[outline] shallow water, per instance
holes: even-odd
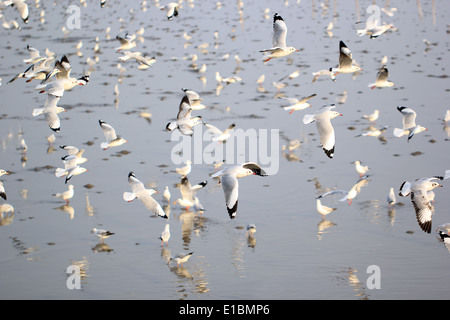
[[[30,7],[30,22],[20,30],[0,30],[2,38],[0,73],[0,106],[1,168],[13,173],[2,177],[10,203],[15,207],[14,217],[0,226],[0,266],[0,295],[2,299],[318,299],[444,299],[449,292],[448,251],[433,231],[438,225],[449,222],[449,183],[437,190],[432,234],[425,234],[418,226],[410,199],[397,197],[400,204],[390,211],[385,200],[391,186],[397,191],[402,181],[442,174],[449,166],[448,138],[442,120],[448,105],[449,89],[446,69],[449,53],[447,17],[449,6],[437,1],[434,15],[431,3],[422,3],[422,17],[415,1],[404,1],[392,18],[382,13],[381,19],[397,27],[374,40],[357,36],[355,22],[367,18],[365,10],[374,1],[359,1],[358,13],[352,1],[329,1],[328,11],[320,7],[321,2],[289,1],[288,5],[265,1],[245,1],[239,13],[238,2],[227,3],[220,9],[211,1],[184,3],[179,16],[170,22],[151,0],[144,13],[139,2],[110,1],[102,10],[96,1],[81,7],[81,29],[62,32],[68,15],[61,1],[41,3],[42,8]],[[197,194],[206,211],[202,214],[183,210],[172,202],[181,195],[175,186],[180,180],[171,157],[175,144],[164,126],[175,117],[182,94],[181,87],[199,91],[207,108],[192,112],[222,129],[234,122],[239,129],[278,129],[281,134],[275,159],[280,163],[277,172],[265,178],[254,176],[241,179],[237,219],[229,220],[220,184],[208,177],[215,169],[203,161],[194,165],[188,179],[193,184],[207,179],[209,185]],[[27,43],[43,52],[48,48],[60,57],[67,53],[76,77],[90,71],[90,84],[65,93],[59,104],[69,110],[62,114],[61,131],[56,136],[52,153],[45,138],[52,133],[43,118],[32,118],[31,111],[46,100],[33,89],[39,82],[7,81],[26,69]],[[126,177],[131,170],[147,185],[159,190],[155,197],[161,204],[164,187],[168,185],[172,194],[169,221],[154,217],[140,202],[125,203],[121,194],[130,189]],[[66,190],[63,178],[55,178],[54,169],[63,165],[60,159],[65,153],[57,146],[66,144],[85,149],[87,173],[71,178],[76,193],[69,206],[51,195]],[[303,125],[302,116],[332,102],[344,116],[332,120],[337,136],[335,158],[328,159],[319,146],[315,124]],[[350,206],[336,197],[323,198],[323,204],[339,208],[323,220],[316,210],[316,197],[326,190],[350,188],[359,178],[352,164],[357,159],[370,166],[370,180]],[[156,58],[157,62],[148,70],[139,70],[134,62],[121,63],[127,69],[120,78],[116,35],[135,32],[142,27],[146,29],[136,49]],[[264,64],[259,50],[271,46],[272,16],[277,11],[288,24],[287,42],[303,51]],[[311,73],[337,64],[339,39],[344,41],[363,70],[357,77],[340,73],[335,83],[323,76],[313,83]],[[299,68],[302,74],[297,78],[284,80],[288,85],[278,93],[288,97],[301,97],[316,93],[311,109],[290,113],[282,109],[273,83]],[[418,112],[417,122],[430,129],[410,139],[393,137],[392,128],[402,125],[398,105],[409,106]],[[129,143],[103,151],[98,145],[105,140],[98,123],[99,118],[111,124]],[[389,125],[384,142],[372,137],[354,137],[368,128],[368,122],[360,118],[376,109],[381,111],[375,127]],[[366,86],[374,81],[384,55],[389,57],[387,65],[395,87],[371,90]],[[302,139],[302,147],[292,152],[301,161],[288,161],[281,150],[285,137]],[[68,290],[66,283],[70,264],[81,267],[81,289]],[[215,71],[226,77],[238,73],[242,80],[216,91]],[[193,251],[194,255],[182,268],[166,262],[166,256]],[[116,232],[102,246],[90,231],[95,226]],[[371,289],[369,266],[379,266],[381,289]],[[197,53],[197,66],[208,65],[203,75],[189,69],[191,61],[181,58]],[[161,248],[159,236],[167,221],[172,227],[168,246]],[[99,61],[90,69],[85,60],[93,57],[96,36],[100,46]],[[255,223],[257,230],[254,239],[247,239],[245,225]],[[264,92],[257,91],[256,79],[265,73]],[[26,161],[18,148],[21,137],[27,142]],[[6,17],[20,19],[16,11],[8,7],[3,13]],[[138,115],[142,110],[152,113],[150,122]],[[333,21],[332,37],[325,32],[329,22]],[[115,103],[114,86],[118,82],[120,93]],[[77,56],[76,44],[82,40],[81,56]],[[106,40],[105,27],[110,26],[111,40]],[[44,24],[39,20],[40,9],[45,9]],[[193,36],[186,47],[184,31]],[[345,91],[348,100],[336,103]],[[438,44],[427,47],[422,39]],[[238,65],[233,57],[236,53],[242,61]],[[222,61],[223,54],[230,53],[229,60]],[[207,42],[206,52],[198,49]],[[213,34],[219,33],[217,45]]]

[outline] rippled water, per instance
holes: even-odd
[[[4,219],[0,228],[0,266],[0,298],[6,299],[444,299],[449,292],[448,251],[435,235],[434,228],[449,221],[449,183],[437,190],[432,234],[426,234],[418,227],[410,199],[397,197],[401,203],[390,210],[385,200],[391,186],[397,190],[403,181],[425,176],[442,175],[449,166],[448,138],[442,120],[448,106],[448,4],[424,2],[419,9],[413,0],[403,2],[392,18],[382,13],[382,20],[397,27],[376,39],[357,36],[355,22],[367,19],[366,9],[374,1],[345,1],[285,2],[262,1],[226,2],[219,10],[213,1],[184,2],[178,17],[169,22],[153,1],[147,1],[145,13],[140,2],[111,1],[102,9],[95,0],[80,8],[82,28],[63,32],[69,15],[62,1],[42,1],[39,8],[30,0],[30,21],[19,30],[1,30],[0,103],[1,168],[13,173],[1,178],[15,212],[12,219]],[[172,202],[181,195],[175,185],[180,181],[171,157],[175,144],[164,126],[175,117],[182,94],[181,87],[199,91],[207,108],[192,112],[222,129],[235,122],[238,129],[279,129],[278,172],[265,178],[254,176],[241,179],[237,219],[229,220],[221,187],[210,177],[214,167],[203,162],[194,164],[189,179],[193,184],[207,179],[209,185],[197,194],[206,210],[203,214],[187,211]],[[45,138],[52,133],[43,118],[32,118],[31,110],[43,104],[46,98],[33,90],[38,82],[6,82],[25,69],[26,44],[39,49],[42,55],[47,47],[59,57],[67,53],[75,76],[90,72],[90,84],[65,93],[59,104],[69,110],[62,114],[61,130],[51,151]],[[123,202],[122,193],[129,190],[127,175],[131,170],[146,184],[160,191],[154,197],[162,204],[162,192],[167,184],[172,194],[169,221],[172,235],[168,247],[161,248],[159,236],[166,222],[147,211],[140,202]],[[68,206],[51,195],[66,190],[63,178],[55,178],[54,169],[63,165],[60,159],[65,153],[57,146],[66,144],[85,149],[87,173],[72,178],[76,193]],[[302,116],[332,102],[344,116],[332,120],[337,136],[335,159],[328,159],[319,146],[315,125],[303,125]],[[370,166],[370,180],[350,206],[336,197],[323,198],[323,203],[338,209],[323,220],[316,210],[316,197],[328,189],[348,189],[359,179],[352,163],[357,159]],[[135,32],[144,27],[143,39],[135,49],[157,58],[151,69],[139,70],[134,62],[121,63],[127,69],[121,74],[117,67],[118,59],[116,35]],[[302,51],[264,64],[258,51],[271,46],[272,16],[276,11],[288,24],[287,42]],[[364,70],[355,77],[340,73],[335,84],[324,76],[313,83],[311,73],[337,64],[339,39],[344,41]],[[410,139],[393,137],[392,128],[402,125],[398,105],[410,106],[418,112],[417,122],[430,129]],[[103,151],[98,145],[105,140],[98,123],[99,118],[111,124],[129,143]],[[311,109],[287,114],[277,96],[301,97],[316,93]],[[381,111],[376,126],[390,125],[382,140],[371,137],[354,137],[368,128],[368,122],[360,118],[376,109]],[[371,90],[366,86],[374,81],[384,55],[395,87]],[[81,267],[81,289],[68,290],[66,283],[70,264]],[[182,268],[165,262],[168,256],[191,250],[195,254]],[[217,90],[215,74],[218,70],[222,76],[239,75],[243,80]],[[286,138],[303,140],[303,145],[289,156],[280,150]],[[95,226],[116,232],[102,246],[90,231]],[[371,289],[369,266],[379,266],[381,289]],[[288,85],[279,92],[271,83],[300,68],[300,77],[282,80]],[[203,74],[191,70],[190,54],[198,54],[197,66],[208,66]],[[246,237],[245,225],[255,223],[257,231],[253,240]],[[16,11],[7,7],[3,16],[20,20]],[[24,138],[28,146],[25,156],[18,150],[20,138]],[[264,90],[258,90],[257,78],[265,73]],[[97,57],[99,61],[90,68],[85,60]],[[152,113],[151,122],[140,116],[142,111]],[[116,102],[113,89],[117,82],[120,93]],[[325,31],[330,21],[335,23],[330,35]],[[94,53],[97,36],[101,52]],[[82,40],[81,57],[75,46]],[[108,41],[105,30],[109,25],[111,37]],[[187,42],[183,36],[185,32],[193,37]],[[230,53],[228,60],[221,60],[225,53]],[[337,101],[346,93],[346,102]]]

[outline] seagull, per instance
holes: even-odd
[[[246,236],[250,237],[254,237],[254,235],[256,232],[256,228],[255,224],[248,224],[246,228],[247,230]]]
[[[77,158],[76,162],[77,164],[81,164],[87,161],[88,159],[82,156],[85,150],[83,149],[80,150],[76,147],[74,146],[65,145],[61,146],[58,146],[62,149],[67,151],[69,155],[75,155]]]
[[[333,77],[340,73],[353,73],[362,70],[359,66],[353,64],[352,54],[348,47],[347,47],[343,41],[340,41],[339,50],[340,51],[339,58],[339,63],[338,67],[330,68],[329,71],[333,73]]]
[[[272,48],[259,51],[260,52],[268,52],[269,54],[262,59],[265,63],[274,58],[284,57],[293,53],[300,50],[290,46],[288,47],[286,44],[287,27],[282,17],[275,13],[273,20],[273,31]]]
[[[57,198],[58,198],[62,199],[66,201],[67,205],[69,204],[70,199],[72,199],[74,195],[74,187],[71,183],[68,187],[68,190],[65,191],[61,193],[52,194]]]
[[[4,199],[5,200],[7,200],[7,197],[5,189],[3,184],[0,180],[0,197]],[[11,174],[7,171],[3,169],[0,169],[0,176],[2,176],[6,174],[7,175]]]
[[[386,87],[390,87],[394,86],[394,83],[392,81],[388,80],[388,70],[386,66],[384,65],[383,65],[377,74],[376,82],[368,85],[371,89],[375,89],[377,87],[381,88]]]
[[[297,110],[302,110],[312,106],[306,102],[317,95],[318,94],[313,94],[309,96],[301,99],[294,98],[278,97],[286,101],[288,105],[282,106],[284,110],[290,110],[289,114],[290,114]]]
[[[21,28],[17,21],[13,19],[12,19],[8,21],[5,18],[1,13],[0,16],[2,19],[2,25],[5,29],[9,30],[10,29],[16,29],[20,30]]]
[[[235,124],[234,123],[230,125],[223,131],[222,131],[216,127],[210,124],[203,122],[204,124],[208,129],[208,130],[213,136],[211,140],[213,141],[224,142],[231,136],[231,131],[235,128]]]
[[[196,92],[190,89],[184,88],[180,89],[187,95],[190,102],[192,102],[200,100],[200,101],[202,100],[199,94]]]
[[[25,2],[25,0],[7,0],[3,2],[5,6],[15,6],[19,12],[20,15],[23,21],[23,22],[27,24],[29,19],[29,13],[28,6]]]
[[[25,71],[16,75],[15,77],[8,81],[8,83],[13,83],[16,79],[21,78],[27,78],[26,82],[30,82],[35,79],[42,80],[46,79],[48,75],[53,69],[53,67],[47,64],[53,59],[41,58],[40,59],[29,66],[28,67]]]
[[[102,129],[104,134],[107,141],[100,144],[100,147],[104,150],[109,149],[107,148],[119,146],[129,141],[120,136],[116,135],[115,129],[104,121],[103,120],[99,120],[99,124]]]
[[[173,18],[178,16],[178,12],[180,5],[179,3],[171,2],[167,4],[159,7],[160,10],[164,10],[166,11],[166,15],[168,20],[172,20]]]
[[[450,223],[446,223],[438,226],[436,230],[437,231],[440,238],[444,243],[449,252],[450,252]]]
[[[45,104],[42,108],[34,108],[31,115],[36,116],[44,114],[45,118],[50,129],[55,132],[59,132],[61,124],[60,119],[58,115],[59,113],[67,111],[66,109],[61,107],[57,106],[57,104],[61,97],[48,94]]]
[[[129,60],[130,59],[134,59],[141,65],[143,65],[149,67],[156,61],[155,57],[149,58],[144,57],[142,53],[140,52],[122,51],[123,56],[119,57],[119,61],[125,62]]]
[[[184,167],[178,168],[175,169],[177,173],[181,175],[182,177],[186,177],[191,171],[192,167],[191,166],[192,163],[191,160],[187,160],[186,163],[186,165]]]
[[[445,178],[441,176],[434,176],[432,177],[428,177],[416,179],[412,184],[408,181],[404,181],[400,187],[399,195],[403,197],[410,195],[415,211],[417,221],[421,229],[427,233],[431,233],[432,217],[434,209],[429,198],[428,192],[431,191],[437,187],[443,187],[442,185],[434,180],[442,180]]]
[[[55,171],[55,175],[56,177],[60,177],[67,176],[65,180],[66,185],[72,177],[72,176],[81,174],[88,171],[86,168],[80,167],[77,163],[77,156],[75,155],[67,155],[61,158],[65,166],[64,169],[58,167]]]
[[[29,58],[23,60],[24,63],[29,64],[34,64],[44,58],[40,56],[40,54],[39,50],[29,45],[28,44],[26,48],[30,56]]]
[[[308,124],[314,121],[316,122],[316,126],[320,137],[320,143],[325,153],[329,158],[333,158],[334,154],[335,146],[335,134],[330,120],[338,116],[342,116],[342,114],[336,111],[331,110],[336,106],[333,104],[329,105],[322,106],[315,114],[306,114],[303,118],[303,123]]]
[[[397,110],[402,113],[403,117],[403,127],[402,129],[398,128],[394,128],[393,132],[394,136],[399,137],[401,137],[406,134],[408,135],[408,142],[414,135],[419,133],[423,131],[427,131],[428,129],[420,125],[416,125],[415,121],[416,117],[416,112],[412,109],[408,107],[401,106],[397,106]]]
[[[355,164],[355,168],[358,173],[360,174],[360,178],[364,175],[366,174],[369,169],[369,167],[367,166],[363,166],[359,160],[352,162],[352,164]]]
[[[171,195],[169,190],[168,187],[169,186],[166,186],[164,191],[163,193],[163,197],[166,202],[169,203]]]
[[[108,0],[100,0],[101,9],[102,8],[105,6],[105,5],[107,1]]]
[[[316,199],[316,205],[317,211],[321,214],[323,219],[324,219],[325,216],[334,211],[338,209],[337,208],[333,208],[326,206],[321,203],[320,199]]]
[[[100,240],[103,244],[105,239],[110,237],[110,236],[115,234],[115,233],[108,231],[104,229],[100,229],[94,228],[91,231],[91,233],[95,234]]]
[[[37,91],[38,89],[40,94],[45,92],[52,95],[60,97],[63,96],[64,92],[70,90],[79,85],[87,85],[89,82],[89,77],[90,76],[86,75],[79,78],[63,78],[47,83],[41,84],[35,87]]]
[[[361,37],[362,36],[367,35],[372,39],[376,38],[387,31],[387,30],[392,29],[394,28],[393,24],[385,24],[383,25],[375,25],[371,27],[370,26],[365,28],[366,29],[361,29],[357,30],[357,34]]]
[[[379,129],[373,128],[371,126],[371,129],[355,136],[356,137],[365,136],[369,136],[378,137],[384,133],[386,133],[385,132],[389,126],[384,126]]]
[[[183,135],[187,135],[192,136],[193,134],[193,126],[197,125],[197,124],[201,123],[201,117],[199,116],[195,117],[191,117],[191,113],[192,109],[191,108],[189,99],[186,94],[182,99],[179,106],[179,110],[177,116],[177,120],[173,122],[169,122],[166,126],[166,131],[172,131],[178,128]]]
[[[118,52],[125,50],[129,50],[135,47],[136,47],[136,43],[134,42],[135,36],[130,34],[126,33],[124,37],[118,36],[116,36],[116,38],[120,43],[121,46],[115,49]]]
[[[394,190],[395,189],[391,187],[389,193],[387,197],[388,206],[390,207],[395,205],[396,203],[396,198]]]
[[[180,191],[182,198],[174,202],[174,204],[178,203],[182,206],[186,208],[187,211],[191,206],[195,206],[195,202],[196,194],[199,190],[203,188],[207,185],[207,181],[203,181],[196,185],[192,186],[191,185],[186,176],[181,179],[180,187]],[[198,209],[201,206],[198,202]]]
[[[328,76],[334,81],[336,80],[335,77],[334,73],[329,69],[324,69],[316,72],[313,72],[312,75],[314,76],[312,82],[313,83],[315,83],[319,76],[324,75]]]
[[[363,118],[364,119],[365,119],[372,123],[373,122],[374,122],[378,119],[380,111],[376,109],[375,108],[374,112],[368,115],[364,115]]]
[[[167,246],[171,235],[170,232],[170,225],[166,223],[165,228],[162,232],[159,238],[161,241],[161,246],[162,248],[165,242]]]
[[[267,176],[267,173],[257,164],[253,162],[247,162],[245,163],[231,166],[227,168],[221,170],[211,175],[212,178],[221,177],[221,182],[222,186],[225,196],[225,200],[227,209],[230,219],[234,219],[236,215],[237,211],[238,201],[238,178],[239,178],[251,175]]]
[[[146,189],[143,183],[137,179],[134,173],[130,172],[128,175],[128,181],[130,185],[132,192],[123,192],[123,200],[130,202],[137,198],[143,203],[145,207],[157,215],[165,219],[169,218],[168,217],[163,210],[159,204],[156,200],[152,198],[152,194],[158,192],[153,189]]]
[[[176,255],[175,257],[171,257],[168,262],[169,264],[171,260],[177,263],[177,268],[181,263],[181,267],[183,267],[183,263],[187,262],[190,258],[192,256],[193,252],[190,252],[186,254],[181,254],[181,253]]]
[[[368,182],[368,175],[365,176],[361,177],[356,183],[349,191],[341,190],[335,190],[329,191],[323,194],[316,198],[317,199],[323,198],[324,197],[328,195],[338,194],[342,194],[346,196],[342,197],[339,201],[346,201],[347,199],[348,205],[351,205],[353,200],[357,195],[360,191],[362,187],[366,185]]]

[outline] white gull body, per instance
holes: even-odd
[[[238,178],[245,177],[251,175],[267,176],[266,172],[257,164],[252,162],[249,162],[241,164],[232,166],[221,170],[210,176],[213,178],[216,177],[221,177],[221,182],[222,186],[225,196],[225,200],[227,209],[230,219],[234,219],[236,215],[237,211],[238,201]]]

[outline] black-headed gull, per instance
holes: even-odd
[[[364,175],[369,171],[369,167],[368,166],[364,166],[360,163],[362,162],[358,160],[351,163],[355,165],[355,170],[359,173],[360,177],[360,178]]]
[[[189,100],[191,103],[198,100],[202,100],[199,94],[191,89],[185,88],[180,89],[188,96]]]
[[[286,101],[287,105],[282,106],[284,110],[290,110],[289,114],[293,113],[294,111],[301,110],[311,107],[311,106],[307,101],[312,98],[316,96],[318,94],[312,94],[312,95],[305,97],[301,99],[294,98],[280,97],[279,98]]]
[[[192,108],[191,108],[189,99],[186,94],[182,99],[180,103],[176,121],[170,122],[166,125],[166,131],[172,131],[178,129],[183,135],[187,135],[192,136],[193,134],[193,126],[197,125],[197,124],[201,123],[201,116],[191,117]]]
[[[380,111],[377,109],[375,109],[373,113],[367,115],[363,115],[363,119],[365,119],[369,121],[371,123],[373,123],[378,119]]]
[[[100,147],[104,150],[105,150],[111,147],[116,147],[128,142],[127,140],[122,137],[117,135],[114,128],[109,124],[102,120],[99,120],[99,124],[102,130],[107,141],[100,144]]]
[[[65,200],[68,205],[70,201],[70,199],[72,199],[74,195],[74,187],[71,183],[68,187],[68,190],[65,191],[60,193],[53,194],[53,196],[60,199]]]
[[[172,20],[173,18],[178,16],[178,11],[180,7],[180,4],[175,2],[171,2],[167,4],[159,7],[160,10],[164,10],[166,11],[166,15],[168,20]]]
[[[24,63],[29,64],[33,64],[41,60],[43,57],[40,56],[39,50],[29,45],[28,44],[26,48],[30,56],[30,57],[23,60]]]
[[[399,191],[399,195],[403,197],[410,195],[411,197],[411,201],[414,207],[415,212],[417,221],[421,229],[429,234],[431,231],[432,221],[432,217],[434,210],[429,197],[429,191],[431,191],[437,187],[442,187],[442,185],[434,180],[442,180],[445,178],[441,176],[435,176],[422,178],[417,179],[412,183],[408,181],[404,181],[400,187]]]
[[[273,29],[272,48],[259,51],[265,53],[270,53],[262,59],[265,63],[274,58],[278,58],[287,56],[299,50],[294,47],[286,45],[287,27],[285,22],[282,17],[275,13],[273,19]]]
[[[333,77],[340,73],[353,73],[362,70],[359,66],[353,64],[353,60],[351,51],[350,50],[345,44],[343,41],[340,41],[339,48],[339,63],[338,67],[333,67],[328,70],[333,73]]]
[[[130,51],[126,50],[128,51],[122,51],[123,56],[119,57],[118,59],[123,62],[125,62],[131,59],[135,59],[140,65],[143,65],[149,67],[156,61],[155,57],[147,58],[140,52],[134,52]]]
[[[25,1],[26,0],[7,0],[2,3],[7,6],[12,6],[16,7],[24,23],[28,23],[29,17],[29,13],[28,6]]]
[[[132,192],[123,192],[123,199],[128,202],[130,202],[137,198],[143,203],[146,208],[162,218],[167,219],[167,216],[159,204],[156,200],[152,198],[152,194],[156,193],[157,191],[153,189],[146,189],[143,183],[139,180],[138,180],[133,172],[128,173],[128,181],[131,188]]]
[[[100,0],[100,5],[102,9],[105,5],[107,1],[108,0]]]
[[[64,92],[72,89],[77,86],[82,85],[87,85],[89,82],[89,77],[90,76],[86,75],[79,78],[65,78],[57,79],[51,82],[40,84],[36,86],[36,90],[38,90],[40,94],[45,92],[52,95],[60,97],[63,96]]]
[[[245,177],[251,175],[267,176],[267,174],[258,164],[251,162],[247,162],[245,163],[231,166],[227,168],[221,170],[210,176],[213,178],[220,177],[222,186],[225,196],[225,200],[227,209],[230,219],[234,219],[236,215],[237,211],[238,201],[238,178]]]
[[[75,155],[67,155],[61,158],[65,166],[64,169],[58,167],[55,171],[55,176],[57,177],[61,177],[66,176],[65,181],[66,184],[74,175],[78,175],[88,171],[86,168],[80,167],[77,163],[77,156]]]
[[[45,104],[42,108],[34,108],[31,115],[36,116],[44,114],[45,118],[50,129],[56,132],[60,132],[61,124],[58,114],[66,111],[66,109],[58,106],[57,105],[61,97],[48,94]]]
[[[0,180],[0,197],[4,199],[5,200],[7,200],[7,197],[5,189],[3,184]],[[7,171],[3,169],[1,169],[0,172],[0,176],[2,176],[6,174],[7,175],[11,174]]]
[[[192,186],[189,181],[185,176],[181,180],[180,187],[180,191],[182,198],[177,199],[174,203],[174,204],[178,203],[183,207],[185,207],[187,211],[190,207],[195,206],[195,202],[196,194],[199,190],[203,188],[207,185],[207,181],[203,181],[197,184]]]
[[[342,198],[338,200],[340,201],[347,201],[349,206],[350,205],[352,204],[353,200],[360,192],[362,187],[366,185],[367,184],[369,180],[368,179],[369,176],[365,176],[361,177],[352,187],[349,191],[341,190],[332,190],[325,193],[316,198],[319,199],[326,196],[336,194],[341,194],[346,195]]]
[[[212,135],[212,141],[224,142],[230,137],[231,137],[232,130],[236,127],[234,123],[230,125],[223,131],[212,125],[208,123],[204,122],[204,124]]]
[[[371,38],[369,39],[374,39],[376,38],[390,29],[391,29],[395,28],[393,24],[386,24],[382,25],[378,25],[366,27],[365,29],[361,29],[357,30],[357,34],[361,37],[362,36],[367,35]]]
[[[185,166],[178,168],[175,169],[175,171],[183,177],[185,177],[191,172],[192,168],[192,164],[191,160],[187,160]]]
[[[127,33],[126,33],[124,37],[118,36],[117,34],[116,38],[120,43],[120,47],[117,47],[115,50],[118,52],[125,50],[129,50],[135,47],[136,47],[136,42],[134,41],[136,37],[135,35],[131,35]]]
[[[450,223],[440,224],[436,229],[437,234],[438,232],[439,237],[444,243],[449,252],[450,252]]]
[[[247,237],[254,237],[254,235],[256,232],[256,228],[255,224],[248,224],[246,228],[247,231],[246,234]]]
[[[326,218],[325,217],[325,216],[334,211],[338,209],[326,206],[321,203],[320,199],[316,199],[316,208],[318,212],[322,215],[322,219]]]
[[[166,186],[164,192],[163,191],[163,196],[164,202],[165,200],[168,204],[170,202],[171,194],[169,190],[168,186]]]
[[[94,228],[90,231],[99,238],[100,242],[104,243],[104,240],[110,237],[110,236],[116,234],[112,232],[104,229],[100,229]]]
[[[88,159],[84,157],[83,158],[84,149],[81,149],[81,150],[74,146],[64,145],[58,147],[66,151],[70,155],[75,155],[77,158],[76,164],[81,164],[87,161]]]
[[[387,196],[387,198],[388,206],[391,207],[395,205],[397,201],[396,199],[395,192],[393,187],[391,187]]]
[[[336,111],[332,110],[336,106],[333,104],[330,105],[326,105],[322,107],[317,111],[313,114],[308,114],[304,115],[303,120],[303,124],[308,124],[312,122],[316,122],[316,126],[319,134],[320,139],[320,143],[326,155],[330,158],[334,158],[335,142],[335,133],[333,127],[330,120],[338,116],[342,116],[342,114]]]
[[[368,85],[371,89],[375,89],[376,87],[381,88],[386,87],[390,87],[394,86],[394,83],[388,79],[389,74],[387,68],[384,64],[380,69],[377,74],[376,80],[375,82]]]
[[[171,260],[177,263],[177,268],[180,264],[182,268],[183,267],[183,263],[186,263],[190,258],[193,254],[195,252],[190,252],[186,254],[182,253],[180,253],[175,256],[170,258],[168,262],[169,264]]]
[[[161,241],[161,246],[162,248],[165,242],[167,246],[171,235],[170,232],[170,225],[168,224],[166,224],[164,229],[161,233],[160,237],[159,238]]]
[[[402,122],[403,122],[403,129],[398,128],[394,128],[393,132],[394,136],[398,137],[402,137],[404,135],[408,134],[408,141],[416,134],[421,132],[429,130],[421,125],[416,125],[415,119],[417,115],[415,111],[411,108],[402,106],[398,106],[397,109],[403,116]]]

